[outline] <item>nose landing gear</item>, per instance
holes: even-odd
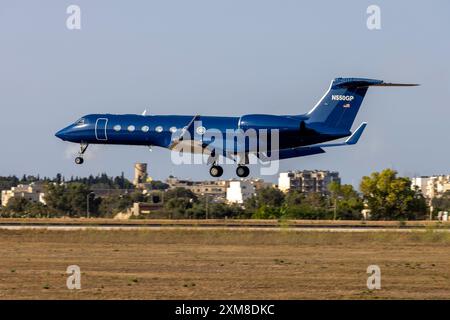
[[[75,158],[75,163],[79,165],[83,164],[84,161],[83,156],[83,155],[86,150],[88,146],[88,144],[84,143],[80,143],[80,147],[79,156]]]

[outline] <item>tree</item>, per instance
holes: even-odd
[[[157,180],[154,180],[150,182],[151,188],[153,190],[165,190],[169,188],[169,185],[161,181]]]
[[[15,216],[22,215],[26,212],[26,208],[29,206],[30,202],[28,199],[20,197],[14,197],[9,199],[5,208],[5,211],[9,213],[11,217],[12,216]]]
[[[49,217],[49,212],[47,206],[39,202],[31,202],[27,205],[26,209],[26,213],[27,217]]]
[[[66,214],[70,209],[65,193],[66,189],[65,186],[57,184],[51,183],[47,184],[45,194],[45,200],[49,209],[50,215],[62,216]]]
[[[177,188],[170,189],[165,193],[164,197],[165,201],[167,201],[173,198],[186,198],[191,199],[192,203],[197,201],[197,197],[191,190],[181,187],[175,187]]]
[[[288,191],[288,192],[285,196],[285,205],[289,207],[295,206],[299,205],[303,203],[306,195],[299,190],[295,189],[292,189]]]
[[[185,197],[176,198],[174,197],[165,202],[165,208],[169,210],[178,215],[182,215],[187,218],[188,216],[189,218],[189,213],[188,209],[190,209],[193,207],[193,203],[192,199]]]
[[[357,192],[352,185],[347,184],[341,185],[338,181],[334,181],[329,184],[328,188],[331,194],[331,197],[334,203],[332,204],[333,208],[336,203],[336,219],[361,219],[362,215],[361,212],[364,207],[363,201]]]
[[[432,200],[432,205],[436,213],[440,211],[450,211],[450,191],[447,191],[439,197],[434,197]]]
[[[381,172],[375,172],[368,176],[363,176],[360,186],[361,191],[371,213],[371,219],[378,220],[420,219],[425,217],[426,213],[426,203],[424,198],[418,191],[411,188],[411,182],[409,178],[403,177],[397,177],[397,172],[390,169],[386,169]]]
[[[328,207],[319,207],[313,206],[307,203],[302,203],[302,204],[291,206],[287,206],[283,208],[282,213],[282,217],[290,219],[329,219],[332,214]]]
[[[48,212],[47,207],[43,204],[38,202],[34,202],[22,197],[12,197],[8,202],[3,211],[2,216],[15,217],[44,217],[48,216]]]
[[[10,176],[6,177],[0,177],[0,190],[7,190],[18,185],[19,183],[19,179],[15,176]]]
[[[84,216],[87,210],[87,206],[88,196],[91,192],[88,186],[81,184],[74,183],[67,186],[66,195],[69,206],[69,216]],[[90,212],[94,211],[90,201]]]
[[[319,193],[304,193],[299,190],[290,190],[286,195],[284,205],[282,211],[282,217],[290,219],[325,219],[330,218],[331,213],[330,210],[330,206],[327,198],[323,195]]]
[[[91,191],[87,185],[79,183],[71,183],[66,186],[52,183],[47,185],[45,198],[49,211],[52,215],[65,216],[63,215],[74,216],[83,216],[86,214],[87,206],[87,198]],[[97,210],[98,204],[96,201],[90,201],[90,213],[95,215]]]
[[[188,214],[195,218],[206,218],[206,208],[208,211],[208,217],[213,219],[218,218],[235,218],[240,217],[244,214],[244,209],[240,206],[236,204],[229,204],[218,202],[212,202],[209,197],[203,197],[195,204],[194,204],[192,209],[188,209]]]
[[[250,217],[258,219],[272,219],[279,218],[282,214],[280,210],[283,205],[285,197],[283,193],[278,189],[270,187],[266,187],[258,190],[255,195],[248,199],[244,200],[244,205],[245,211],[240,214],[242,216]]]
[[[185,217],[199,216],[203,215],[201,206],[196,206],[194,209],[194,204],[198,203],[198,198],[191,190],[184,188],[180,187],[176,187],[165,192],[164,197],[164,207],[171,213],[171,217],[175,217],[172,214],[176,216]],[[187,210],[192,209],[194,210]]]
[[[124,212],[131,208],[134,202],[146,202],[146,197],[141,193],[137,191],[135,192],[121,195],[117,196],[118,195],[105,196],[100,198],[96,198],[99,202],[97,215],[104,217],[111,217],[116,214],[120,212]]]
[[[257,219],[278,219],[282,216],[282,211],[280,207],[269,206],[267,205],[262,205],[256,210],[252,216],[252,218]]]
[[[270,187],[265,187],[257,190],[256,195],[246,200],[245,207],[251,209],[257,209],[264,206],[273,207],[282,207],[284,200],[284,194],[278,189]]]

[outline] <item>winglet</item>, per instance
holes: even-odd
[[[345,142],[345,144],[349,145],[353,145],[357,143],[363,132],[368,123],[364,122],[353,132],[353,133]]]

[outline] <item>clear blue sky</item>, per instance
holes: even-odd
[[[332,78],[339,76],[369,77],[395,82],[418,82],[423,86],[415,88],[370,88],[354,126],[363,121],[369,122],[366,131],[357,146],[331,149],[325,154],[282,161],[280,169],[327,169],[339,171],[345,183],[357,184],[361,176],[390,166],[405,175],[449,173],[450,153],[449,143],[450,113],[450,4],[449,0],[421,1],[264,1],[258,0],[84,1],[4,1],[0,2],[0,138],[1,144],[0,175],[38,174],[52,176],[58,173],[81,176],[103,172],[117,176],[123,171],[130,178],[135,161],[149,162],[150,176],[162,180],[170,174],[186,178],[201,179],[209,177],[207,166],[173,166],[168,151],[155,149],[152,153],[143,147],[107,146],[90,148],[85,164],[79,167],[72,162],[74,148],[54,137],[54,132],[86,113],[141,113],[145,108],[152,114],[240,115],[244,113],[300,114],[309,110],[323,94]],[[71,4],[80,5],[82,30],[70,32],[66,27],[66,7]],[[371,3],[381,6],[381,30],[369,31],[366,26],[366,9]],[[234,177],[234,166],[225,167],[225,178]]]

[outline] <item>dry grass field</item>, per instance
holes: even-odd
[[[401,233],[389,232],[348,233],[273,231],[218,230],[156,230],[110,231],[88,230],[82,231],[0,230],[0,299],[282,299],[450,299],[450,234],[446,232],[435,232],[431,230],[424,232]],[[366,268],[373,264],[379,265],[382,275],[381,290],[369,291],[366,286]],[[81,267],[81,290],[68,290],[66,286],[66,267],[75,264]]]

